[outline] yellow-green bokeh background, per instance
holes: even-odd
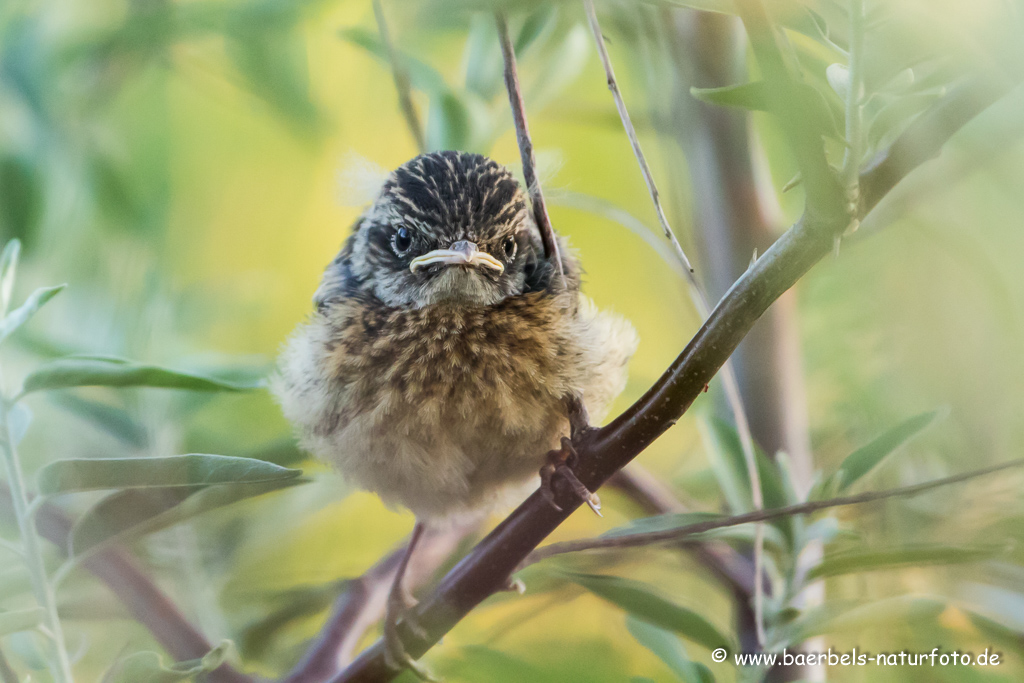
[[[173,41],[158,59],[120,65],[129,74],[103,101],[83,106],[70,76],[55,68],[41,76],[59,134],[48,138],[13,114],[4,119],[4,149],[47,160],[39,176],[47,191],[17,291],[22,298],[33,286],[67,280],[70,288],[34,321],[28,339],[10,352],[10,384],[36,364],[43,348],[126,355],[172,365],[269,364],[289,332],[309,313],[312,292],[361,209],[341,203],[339,177],[357,156],[389,170],[415,155],[387,65],[337,35],[342,26],[376,30],[370,3],[351,0],[311,5],[291,30],[319,117],[317,127],[292,121],[256,93],[231,62],[228,41],[215,33]],[[959,134],[943,157],[898,190],[883,220],[870,221],[798,286],[799,329],[814,461],[830,473],[845,455],[902,419],[940,407],[946,416],[870,480],[868,486],[897,485],[1020,456],[1024,440],[1024,203],[1019,89]],[[293,599],[292,593],[358,575],[403,538],[413,523],[409,513],[385,509],[373,495],[348,490],[339,476],[310,461],[302,462],[313,483],[217,512],[131,545],[212,641],[244,638],[245,629]],[[625,136],[618,125],[600,64],[587,48],[579,69],[543,107],[528,108],[555,227],[569,238],[586,268],[584,293],[633,321],[642,341],[614,415],[648,388],[696,331],[700,320],[674,268],[640,238],[606,217],[559,205],[560,192],[593,195],[625,209],[656,231],[657,221]],[[852,625],[827,643],[876,651],[991,646],[956,605],[970,603],[1016,632],[1024,632],[1020,477],[1007,475],[912,501],[839,514],[848,547],[891,547],[927,541],[966,546],[979,539],[1006,544],[1007,552],[991,562],[949,567],[914,567],[841,577],[828,582],[828,598],[862,601],[911,594],[950,598],[942,613],[913,621],[897,610],[870,626]],[[538,572],[526,597],[495,597],[460,624],[425,660],[451,681],[574,681],[675,680],[667,667],[629,636],[622,611],[567,584],[544,592],[550,577]],[[267,394],[218,397],[194,405],[140,390],[124,401],[149,436],[136,452],[44,399],[34,399],[35,422],[22,449],[29,472],[58,457],[164,454],[200,450],[244,456],[288,437],[288,428]],[[1019,2],[902,4],[903,11],[921,20],[913,39],[1000,73],[1004,54],[984,41],[989,34],[1024,36]],[[689,177],[669,161],[679,147],[648,124],[647,106],[664,94],[650,89],[630,52],[637,44],[616,32],[634,10],[617,4],[609,31],[624,90],[684,246],[693,246]],[[730,599],[694,562],[672,551],[646,550],[579,566],[648,581],[728,632],[734,625]],[[74,573],[67,583],[70,607],[84,605],[103,618],[68,617],[70,640],[82,645],[81,680],[96,680],[117,654],[155,646],[85,574]],[[722,508],[697,423],[713,411],[716,388],[639,459],[689,501],[710,511]],[[440,6],[398,1],[387,8],[398,44],[458,85],[467,23],[464,13],[437,20]],[[129,10],[114,1],[88,9],[54,1],[17,7],[34,29],[5,27],[8,47],[20,34],[60,45],[119,24]],[[105,208],[74,162],[98,149],[116,160],[127,179],[151,226],[128,225]],[[244,667],[270,677],[288,669],[326,616],[316,611],[285,626],[245,655]],[[831,681],[1012,681],[1024,675],[1019,651],[1000,643],[1006,662],[996,672],[833,670]],[[555,533],[555,540],[597,535],[641,513],[620,495],[607,493],[604,519],[580,511]],[[791,178],[794,165],[770,119],[754,117],[776,193]],[[519,165],[510,117],[503,111],[493,119],[501,131],[489,153],[502,164]],[[25,579],[12,565],[0,572],[0,602],[23,603]],[[800,213],[802,192],[780,196],[779,231]],[[687,649],[725,682],[737,678],[733,667],[713,664],[700,646]],[[550,66],[537,57],[521,63],[525,82]],[[11,638],[3,645],[29,658],[31,642]],[[559,8],[567,25],[581,25],[578,6]],[[425,119],[429,96],[417,90],[413,98]],[[92,396],[119,405],[122,400],[97,391]],[[80,510],[86,501],[68,498],[69,509]]]

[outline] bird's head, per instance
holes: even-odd
[[[392,172],[373,205],[366,211],[352,240],[350,267],[362,286],[390,306],[418,308],[442,302],[487,306],[527,291],[545,265],[539,233],[528,213],[526,199],[520,185],[505,168],[484,156],[451,151],[420,155]]]

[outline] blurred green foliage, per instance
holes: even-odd
[[[281,342],[309,310],[316,283],[366,201],[371,167],[393,168],[417,153],[398,106],[389,62],[370,3],[356,0],[105,0],[99,3],[11,0],[0,7],[0,237],[24,244],[18,279],[0,282],[7,317],[0,327],[5,396],[31,392],[8,416],[27,480],[78,518],[70,547],[76,554],[122,541],[212,644],[231,640],[204,660],[171,665],[107,590],[53,547],[44,548],[78,681],[184,680],[229,659],[260,676],[279,677],[298,660],[323,622],[334,596],[404,537],[412,517],[358,491],[296,449],[282,416],[260,385]],[[1024,446],[1024,200],[1024,93],[1018,88],[957,135],[940,158],[909,177],[864,225],[798,286],[802,359],[817,481],[812,490],[793,476],[787,455],[759,454],[764,499],[773,506],[856,488],[897,485],[1018,457]],[[1003,664],[993,669],[830,668],[837,681],[1009,681],[1024,678],[1024,508],[1020,474],[1009,474],[905,501],[768,525],[769,635],[775,645],[823,635],[813,650],[1000,650]],[[526,570],[527,595],[492,597],[425,658],[450,681],[753,681],[759,673],[711,661],[709,646],[736,637],[734,596],[677,549],[653,548],[559,558]],[[582,255],[588,296],[632,319],[643,339],[619,410],[641,396],[700,325],[677,269],[660,245],[654,212],[617,118],[578,3],[506,3],[552,221]],[[1024,7],[1019,0],[874,0],[866,6],[863,164],[869,164],[927,107],[967,78],[1007,79],[1024,69]],[[490,2],[406,1],[383,5],[431,149],[458,148],[487,153],[514,168],[518,163]],[[732,1],[608,2],[597,5],[623,89],[684,246],[696,242],[689,168],[667,117],[678,114],[671,47],[693,8],[732,12]],[[843,164],[849,32],[846,2],[781,0],[767,3],[785,34],[800,98],[837,169]],[[640,459],[697,509],[732,514],[751,509],[751,491],[735,430],[715,416],[716,387]],[[15,524],[0,516],[0,649],[21,675],[47,681],[47,647]],[[800,213],[802,188],[781,194],[796,168],[752,59],[748,79],[692,91],[707,103],[750,110],[783,228]],[[555,540],[692,523],[693,517],[646,519],[626,497],[608,492],[605,521],[580,512],[554,533]],[[805,609],[798,593],[815,578],[826,578],[825,603]],[[753,531],[741,528],[714,537],[748,552]],[[169,461],[179,481],[147,476]],[[103,459],[134,459],[111,475]],[[823,543],[823,560],[806,559]]]

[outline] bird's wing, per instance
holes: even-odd
[[[355,239],[362,222],[361,217],[354,225],[350,236],[339,253],[326,268],[319,285],[313,297],[313,302],[317,310],[321,310],[330,301],[351,296],[358,290],[359,279],[353,271],[351,265],[351,256]]]

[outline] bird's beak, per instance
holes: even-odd
[[[431,251],[412,260],[410,264],[410,271],[415,272],[420,268],[436,264],[453,265],[467,265],[475,267],[483,266],[495,270],[499,273],[503,272],[504,266],[501,262],[488,253],[478,249],[476,244],[466,241],[459,241],[452,244],[450,248]]]

